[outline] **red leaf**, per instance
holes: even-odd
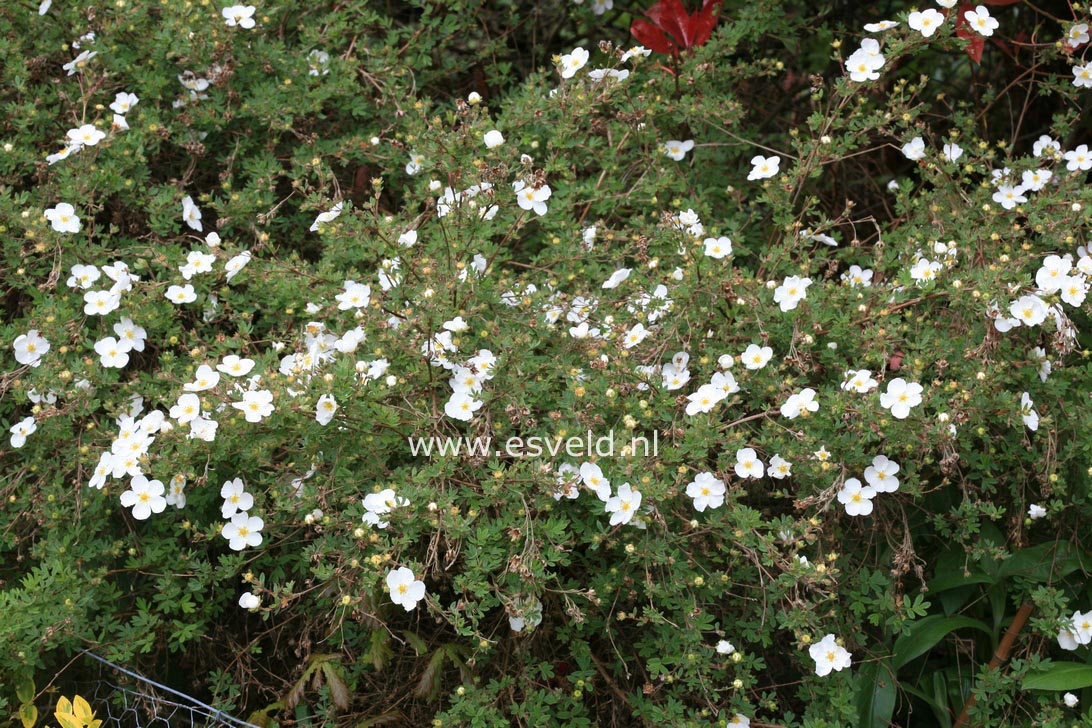
[[[691,19],[691,31],[693,35],[692,41],[687,44],[687,48],[702,45],[708,41],[717,22],[721,5],[721,0],[705,0],[702,9]]]
[[[666,54],[673,54],[677,52],[677,47],[667,37],[660,28],[644,20],[636,19],[631,24],[630,32],[637,41],[654,51]]]
[[[680,51],[701,45],[708,41],[719,17],[722,0],[704,0],[702,9],[692,15],[688,14],[681,0],[660,0],[644,12],[648,20],[634,20],[630,28],[632,36],[656,52],[676,54]]]
[[[956,28],[956,36],[970,41],[964,50],[975,64],[980,64],[984,50],[985,40],[983,36],[972,30],[965,16],[965,12],[973,10],[975,6],[968,4],[962,4],[957,11]]]
[[[689,47],[686,41],[687,34],[685,27],[688,21],[688,16],[681,0],[660,0],[644,13],[652,22],[674,38],[683,48]]]

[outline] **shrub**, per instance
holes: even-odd
[[[0,672],[42,683],[87,647],[266,726],[310,714],[329,724],[882,726],[922,714],[950,726],[962,710],[980,725],[1069,725],[1075,718],[1059,694],[1092,686],[1088,668],[1064,653],[1089,648],[1087,571],[1089,496],[1087,173],[1084,16],[991,3],[1000,28],[983,41],[951,11],[932,35],[902,2],[825,14],[806,3],[726,3],[710,39],[675,56],[629,52],[632,14],[598,4],[434,3],[259,6],[256,11],[172,0],[131,6],[122,1],[93,9],[62,4],[0,13],[6,48],[0,204],[5,269],[3,339],[11,345],[0,416],[11,432],[4,460]],[[614,453],[575,453],[570,439],[614,437]],[[899,26],[862,34],[882,8]]]

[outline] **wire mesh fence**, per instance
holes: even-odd
[[[250,723],[228,714],[183,693],[116,664],[91,652],[84,652],[85,657],[98,662],[100,676],[87,686],[85,698],[89,700],[97,718],[102,720],[102,728],[260,728]]]

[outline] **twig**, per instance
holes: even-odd
[[[1033,609],[1033,604],[1024,601],[1014,619],[997,648],[988,666],[988,670],[997,670],[1007,659],[1017,636],[1027,621]],[[967,700],[952,728],[962,728],[967,722],[969,718],[969,711],[977,702],[972,688],[972,693]]]

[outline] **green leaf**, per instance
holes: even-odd
[[[910,627],[909,633],[900,637],[895,643],[893,648],[892,665],[896,671],[914,659],[930,650],[952,631],[964,628],[971,628],[979,630],[992,637],[992,630],[984,623],[979,620],[961,616],[947,617],[939,615],[933,615],[914,622]]]
[[[857,728],[885,728],[890,725],[896,702],[896,678],[887,660],[876,663],[868,664],[858,675],[859,688],[857,704],[858,712]]]
[[[17,683],[15,690],[17,699],[21,703],[29,703],[33,701],[35,693],[35,684],[33,679],[28,678]]]
[[[1066,541],[1044,543],[1017,551],[1001,564],[998,570],[998,576],[1002,578],[1020,576],[1040,582],[1048,582],[1055,578],[1061,578],[1079,567],[1079,560],[1073,557],[1071,545]]]
[[[1022,687],[1026,690],[1064,691],[1081,689],[1092,686],[1092,665],[1068,662],[1055,663],[1046,671],[1027,675],[1023,681]]]
[[[922,690],[904,683],[900,683],[899,689],[910,695],[917,697],[929,706],[937,720],[939,728],[951,728],[951,717],[946,705],[937,702],[934,697],[929,695]]]

